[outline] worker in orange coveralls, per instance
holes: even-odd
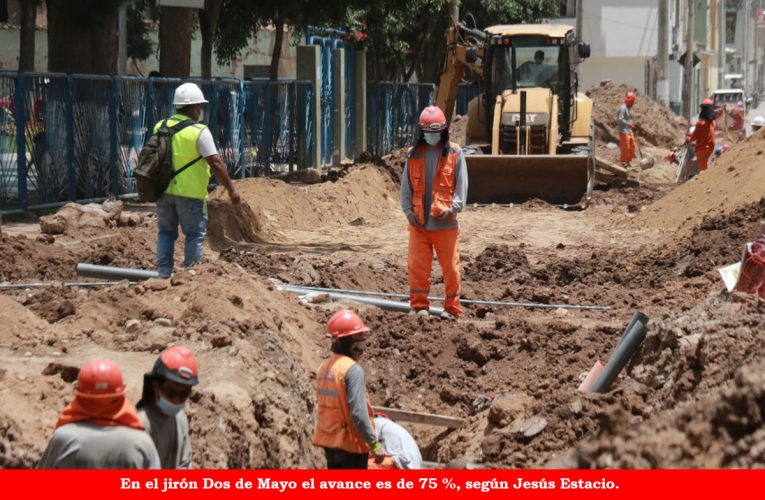
[[[428,106],[421,113],[417,140],[409,155],[402,177],[401,188],[401,206],[409,222],[408,277],[410,292],[410,306],[418,315],[429,316],[430,279],[434,249],[442,270],[445,288],[444,310],[440,318],[448,320],[457,320],[462,311],[459,298],[460,288],[460,263],[458,239],[459,231],[457,216],[464,206],[468,189],[467,169],[462,150],[457,144],[449,141],[449,133],[444,112],[436,106]]]
[[[708,161],[714,150],[715,142],[714,133],[715,129],[714,112],[714,104],[712,100],[708,98],[702,101],[700,105],[701,110],[693,132],[686,137],[686,143],[695,142],[695,149],[700,173],[706,170],[708,165]]]
[[[631,167],[631,162],[634,157],[636,147],[634,131],[636,126],[632,118],[631,109],[635,102],[636,98],[635,92],[628,92],[624,99],[624,104],[621,105],[618,111],[617,119],[619,135],[620,149],[620,160],[624,167]]]

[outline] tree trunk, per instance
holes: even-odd
[[[169,7],[160,7],[160,73],[162,77],[173,77],[186,78],[190,76],[191,51],[191,39],[192,35],[194,10],[189,8]]]
[[[21,71],[34,71],[35,47],[35,28],[36,20],[37,0],[21,0],[21,7],[20,52],[18,69]]]
[[[278,80],[278,71],[284,35],[284,28],[285,20],[281,16],[277,16],[274,22],[275,26],[274,46],[272,52],[272,56],[270,66],[269,76],[272,81]]]
[[[47,0],[48,32],[48,69],[52,72],[104,74],[117,74],[118,44],[117,36],[118,6],[119,2],[98,0],[84,0],[74,4],[67,0]]]
[[[208,79],[212,77],[212,59],[213,41],[223,3],[223,0],[209,0],[206,5],[206,9],[199,10],[199,22],[202,39],[201,56],[201,73],[202,77]]]

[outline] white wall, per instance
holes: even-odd
[[[593,57],[652,57],[656,55],[657,49],[658,9],[658,0],[587,0],[584,4],[583,38],[591,44]]]
[[[591,57],[582,64],[580,72],[580,89],[585,90],[599,83],[604,80],[610,80],[617,84],[626,84],[637,89],[640,93],[646,93],[645,84],[645,67],[647,58],[641,57]]]

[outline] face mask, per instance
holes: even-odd
[[[351,346],[351,353],[354,358],[357,359],[364,353],[366,346],[366,341],[365,340],[359,341],[354,342]]]
[[[440,132],[438,133],[425,133],[424,136],[425,140],[429,145],[434,146],[438,144],[440,142],[441,138],[441,134]]]
[[[184,408],[184,404],[175,404],[171,402],[160,396],[156,403],[161,412],[168,416],[174,416],[178,413]]]

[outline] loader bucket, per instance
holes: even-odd
[[[559,205],[586,207],[590,200],[595,178],[595,157],[583,155],[465,155],[468,172],[468,203],[520,203],[535,198]]]

